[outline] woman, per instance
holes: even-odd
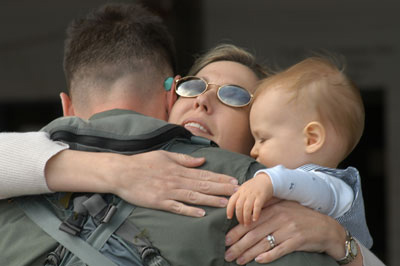
[[[252,92],[256,86],[259,79],[265,75],[261,68],[255,64],[253,58],[241,49],[229,46],[219,46],[197,61],[190,74],[202,77],[210,83],[219,85],[210,85],[206,92],[194,98],[179,98],[170,116],[170,121],[183,125],[195,134],[209,138],[215,141],[223,148],[247,154],[251,150],[252,142],[248,120],[249,106],[237,108],[230,107],[218,100],[216,92],[220,85],[231,84],[238,85]],[[281,202],[264,209],[263,214],[258,223],[249,228],[238,226],[227,234],[227,244],[230,245],[238,240],[227,252],[226,256],[227,260],[233,260],[243,253],[238,262],[243,264],[270,249],[269,243],[265,238],[273,227],[278,246],[270,252],[270,256],[259,262],[269,261],[296,250],[326,252],[333,257],[338,259],[344,256],[344,248],[345,236],[344,229],[335,221],[328,217],[291,202]],[[88,176],[92,176],[86,164],[91,161],[94,155],[83,153],[75,154],[62,152],[58,156],[52,157],[53,163],[48,163],[46,169],[50,189],[55,190],[87,191],[83,184],[79,184],[79,188],[70,186],[77,183],[52,186],[52,176],[61,177],[60,173],[72,176],[88,172]],[[158,152],[136,157],[138,168],[134,171],[142,173],[143,165],[150,156],[159,156],[159,160],[167,165],[168,160],[181,160],[173,155]],[[127,195],[133,193],[123,193],[121,188],[114,184],[107,190],[109,180],[103,181],[107,186],[93,186],[98,180],[93,183],[87,182],[92,192],[109,192],[117,194],[128,200]],[[71,165],[71,160],[75,160],[72,165],[82,165],[82,168],[76,167],[67,171],[63,167]],[[358,260],[347,265],[362,265],[362,256],[357,256]],[[192,161],[183,165],[196,166],[200,161]],[[142,206],[160,208],[160,206],[149,206],[144,202]],[[244,234],[251,229],[252,234]],[[364,265],[376,265],[365,262]],[[237,59],[237,54],[244,56]],[[71,180],[66,177],[62,180]],[[161,175],[152,173],[151,175]],[[318,232],[315,228],[319,228]]]
[[[200,77],[208,83],[207,90],[195,98],[182,97],[177,100],[170,115],[169,121],[183,126],[196,135],[203,136],[216,142],[223,148],[241,153],[248,154],[252,146],[248,119],[249,105],[239,108],[230,107],[219,100],[217,92],[220,87],[226,84],[239,85],[253,93],[259,79],[266,76],[267,72],[257,65],[251,55],[232,45],[221,45],[213,49],[198,59],[187,75]],[[278,246],[268,254],[260,257],[257,261],[262,263],[269,262],[283,255],[296,250],[325,252],[338,260],[344,257],[343,248],[345,241],[345,235],[344,228],[331,218],[309,210],[299,205],[286,202],[282,202],[280,207],[274,206],[268,207],[274,212],[285,212],[282,217],[266,219],[254,228],[252,232],[257,232],[257,237],[251,240],[245,237],[227,251],[226,258],[229,262],[237,258],[240,253],[246,249],[246,245],[251,248],[238,259],[238,264],[244,264],[271,248],[266,238],[267,234],[259,230],[264,227],[280,228],[273,231],[279,236]],[[230,245],[247,231],[243,226],[239,225],[227,235],[227,244]],[[358,255],[350,265],[362,265],[362,255]],[[300,228],[298,232],[289,232],[291,227]],[[291,212],[296,212],[301,218],[295,217]],[[363,246],[363,254],[370,252]],[[313,230],[316,225],[321,231]],[[292,215],[289,220],[285,215]],[[266,209],[264,216],[268,215]],[[245,140],[242,136],[248,136]],[[368,265],[365,261],[363,265]],[[308,236],[306,240],[304,236]]]

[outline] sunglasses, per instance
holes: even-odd
[[[217,85],[218,87],[217,94],[219,100],[226,105],[233,107],[243,107],[249,105],[253,99],[253,95],[248,91],[240,86],[234,85],[225,85],[221,86]],[[188,76],[179,79],[175,81],[176,83],[175,90],[178,95],[184,97],[196,97],[206,92],[209,85],[216,85],[208,82],[201,78],[193,76]]]

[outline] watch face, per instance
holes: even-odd
[[[351,253],[352,253],[354,257],[357,255],[357,245],[355,241],[355,240],[352,239],[350,242]]]

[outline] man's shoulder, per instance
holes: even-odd
[[[52,121],[41,130],[51,133],[62,130],[90,135],[91,134],[110,136],[117,138],[122,138],[119,136],[128,136],[145,134],[151,132],[168,124],[167,122],[147,116],[141,114],[130,110],[114,109],[98,113],[87,119],[74,116],[62,117],[56,119]]]

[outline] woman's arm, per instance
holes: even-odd
[[[50,158],[61,151],[68,149],[68,145],[51,141],[46,132],[31,132],[27,133],[0,133],[0,199],[23,195],[47,193],[51,192],[46,183],[44,176],[44,171],[46,163]]]
[[[67,145],[51,141],[45,132],[30,132],[28,133],[0,133],[0,199],[25,195],[47,193],[54,191],[113,193],[129,202],[140,206],[159,209],[190,216],[199,217],[205,215],[202,209],[189,206],[183,203],[189,203],[220,207],[226,207],[227,199],[218,195],[232,195],[238,181],[231,177],[202,170],[187,168],[199,166],[204,163],[204,159],[163,151],[156,151],[130,156],[108,153],[95,153],[67,150]]]
[[[228,176],[198,169],[186,168],[198,166],[204,163],[204,158],[196,158],[185,155],[163,151],[155,151],[129,156],[111,153],[93,153],[78,151],[66,150],[53,157],[46,167],[46,178],[50,189],[57,191],[112,193],[135,205],[150,208],[159,209],[184,215],[200,217],[205,215],[203,209],[186,205],[185,203],[218,207],[225,207],[228,199],[215,195],[222,195],[227,196],[232,194],[237,186],[237,180]]]
[[[231,247],[226,251],[226,260],[231,261],[236,259],[239,264],[244,264],[256,258],[258,262],[264,263],[273,261],[285,255],[294,251],[303,251],[324,252],[337,260],[342,259],[345,255],[345,249],[344,247],[346,236],[345,230],[337,221],[330,217],[307,208],[295,202],[287,201],[282,201],[264,208],[258,222],[247,227],[240,225],[233,228],[226,236],[226,244]],[[362,266],[365,253],[365,248],[361,250],[356,258],[349,266]],[[276,246],[270,250],[270,245],[266,238],[267,234],[275,237]],[[370,264],[366,259],[363,266],[371,266],[376,264]],[[368,251],[367,255],[377,260],[373,254]]]

